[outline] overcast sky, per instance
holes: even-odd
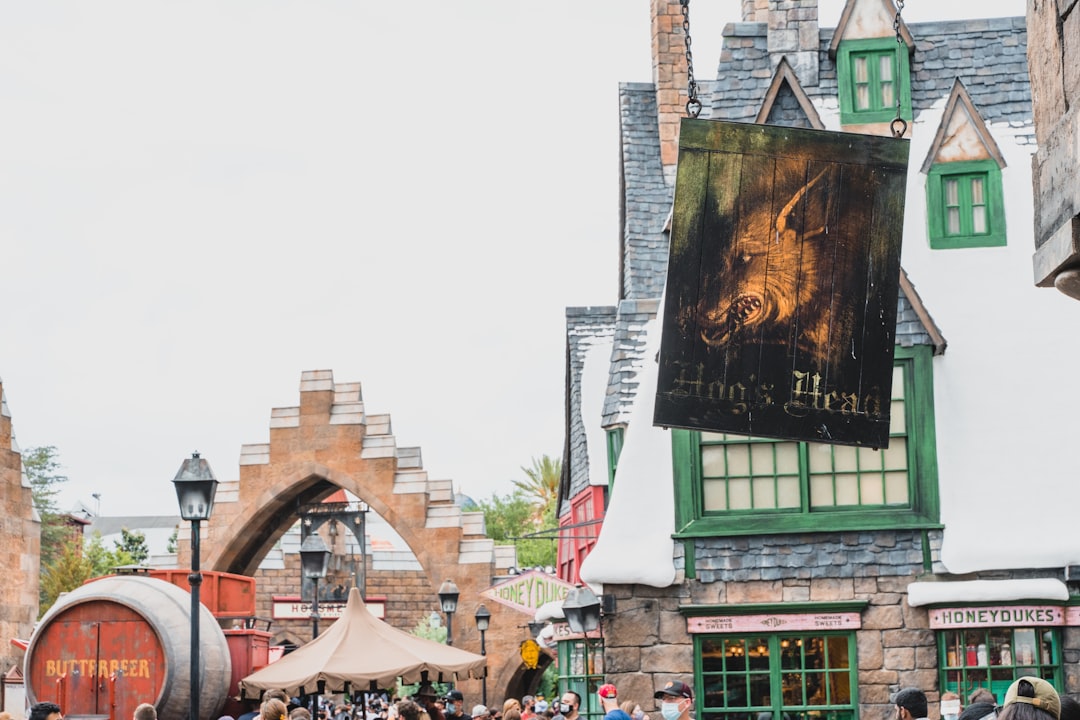
[[[0,370],[20,447],[55,445],[70,481],[62,503],[99,495],[102,514],[169,514],[178,511],[171,481],[184,458],[198,449],[223,481],[237,479],[240,445],[268,441],[270,408],[297,405],[301,371],[330,368],[338,382],[361,382],[368,413],[390,413],[398,446],[420,446],[430,478],[454,480],[456,489],[478,498],[507,493],[534,456],[562,455],[565,306],[614,304],[618,263],[618,81],[650,82],[649,0],[414,0],[410,2],[324,1],[1,0],[0,57]],[[697,76],[713,77],[725,22],[739,19],[736,0],[695,0],[690,6]],[[904,16],[913,21],[965,14],[965,4],[982,16],[1024,13],[1024,0],[948,4],[909,0]],[[834,27],[843,3],[822,3],[821,25]]]

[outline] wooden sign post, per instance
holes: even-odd
[[[909,141],[901,139],[763,125],[684,119],[682,123],[654,423],[659,425],[789,439],[887,448],[901,243]]]

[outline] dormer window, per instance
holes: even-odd
[[[927,176],[927,205],[930,246],[935,249],[1004,246],[1006,242],[1001,176],[1000,167],[992,160],[969,161],[938,163],[932,166]]]
[[[847,125],[888,122],[896,117],[896,107],[898,94],[901,102],[901,116],[907,120],[911,120],[910,71],[906,48],[898,44],[893,37],[858,40],[848,40],[840,43],[837,55],[837,70],[840,95],[841,123]]]
[[[961,81],[956,79],[935,137],[921,169],[927,175],[926,188],[929,244],[932,249],[944,249],[1004,246],[1006,241],[1002,171],[1006,163],[993,137]]]

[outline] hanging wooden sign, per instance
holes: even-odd
[[[654,422],[658,425],[769,437],[887,448],[888,444],[899,268],[909,140],[763,125],[686,119],[682,121]]]

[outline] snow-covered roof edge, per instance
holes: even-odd
[[[975,602],[998,602],[1028,600],[1051,600],[1064,602],[1069,599],[1069,592],[1064,582],[1053,578],[1035,578],[1028,579],[915,582],[908,585],[908,604],[913,607],[952,602],[968,603]]]
[[[669,430],[653,426],[653,406],[657,388],[657,367],[654,359],[659,351],[661,330],[657,316],[662,317],[662,302],[657,314],[645,325],[646,347],[640,382],[630,414],[607,511],[595,546],[581,564],[580,578],[590,584],[640,584],[655,587],[669,587],[677,581],[674,560],[674,487],[671,457],[671,442]]]

